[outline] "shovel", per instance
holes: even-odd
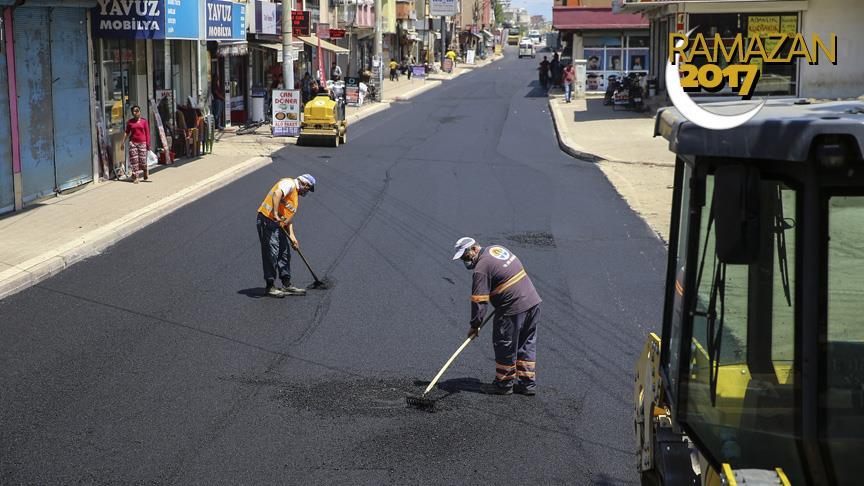
[[[312,285],[308,288],[315,289],[325,289],[329,288],[329,284],[326,282],[319,279],[311,267],[309,263],[299,248],[295,248],[295,249],[301,258],[313,277],[314,281]],[[285,229],[280,227],[285,234],[290,239],[290,237]]]
[[[432,410],[436,400],[425,398],[427,393],[434,387],[447,369],[458,356],[476,336],[476,335],[466,339],[458,349],[452,355],[425,389],[423,393],[420,397],[412,396],[406,397],[406,401],[407,405],[412,406],[419,409]],[[494,310],[492,310],[481,323],[478,329],[478,335],[481,328],[489,321],[494,314]]]

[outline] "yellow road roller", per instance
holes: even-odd
[[[345,114],[345,103],[341,97],[334,100],[326,93],[320,93],[306,104],[297,145],[306,145],[312,142],[321,142],[337,148],[340,143],[347,143],[347,122]]]
[[[714,130],[699,127],[672,107],[658,112],[654,134],[666,138],[676,158],[661,335],[649,335],[636,368],[634,384],[636,466],[643,484],[720,486],[725,485],[864,485],[864,184],[864,102],[811,103],[805,100],[771,100],[754,117],[737,128]],[[736,115],[754,107],[754,103],[703,105],[718,115]]]

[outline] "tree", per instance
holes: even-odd
[[[494,14],[496,24],[501,24],[504,19],[504,7],[502,4],[501,0],[492,0],[492,7]]]

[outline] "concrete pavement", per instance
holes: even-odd
[[[113,180],[85,186],[77,191],[38,202],[21,211],[0,217],[0,300],[62,271],[80,260],[95,255],[130,234],[220,187],[272,162],[269,155],[285,145],[297,143],[294,137],[275,138],[263,134],[268,129],[262,126],[261,135],[236,135],[236,127],[219,134],[212,154],[193,159],[185,159],[171,166],[160,166],[152,171],[151,182],[136,184]],[[490,64],[491,59],[474,66],[461,66],[452,74],[435,75],[429,80],[403,79],[395,83],[385,79],[384,102],[370,103],[358,108],[349,107],[348,115],[351,123],[388,109],[393,102],[408,100],[476,68]]]
[[[667,241],[670,216],[675,155],[669,151],[668,143],[663,137],[653,137],[654,118],[648,115],[621,110],[614,110],[612,106],[604,106],[602,97],[591,97],[573,100],[569,104],[564,101],[563,95],[556,93],[549,96],[549,104],[559,145],[563,151],[576,158],[597,163],[618,192],[661,238]]]

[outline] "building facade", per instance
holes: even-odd
[[[839,98],[856,97],[864,94],[864,50],[859,48],[864,41],[860,27],[864,21],[864,7],[859,0],[773,0],[742,2],[722,1],[642,1],[616,0],[615,10],[627,14],[641,14],[650,24],[650,71],[655,79],[660,93],[665,92],[665,81],[662,74],[668,54],[669,33],[685,33],[694,27],[711,40],[718,32],[724,41],[730,41],[738,34],[748,37],[754,33],[802,33],[809,38],[810,34],[818,34],[824,38],[835,32],[838,36],[836,65],[824,61],[815,66],[799,60],[791,64],[774,64],[760,63],[761,76],[756,88],[755,96],[788,96],[814,98]],[[728,88],[716,95],[732,94]]]

